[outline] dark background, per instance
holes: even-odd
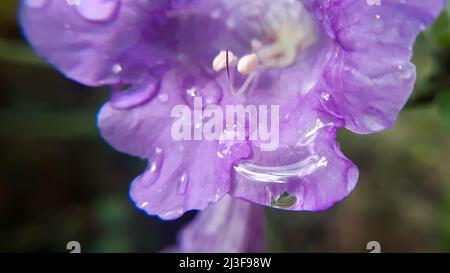
[[[16,7],[19,1],[1,0],[0,8],[0,252],[67,252],[66,243],[75,240],[80,242],[84,252],[154,252],[174,243],[177,230],[195,214],[190,212],[179,220],[166,222],[146,215],[134,207],[128,196],[129,182],[143,170],[146,163],[115,151],[100,138],[95,122],[97,109],[108,99],[108,90],[87,88],[65,78],[34,55],[21,36],[16,20]],[[367,241],[380,241],[383,252],[450,252],[450,7],[432,29],[420,37],[416,45],[414,60],[418,67],[418,80],[414,94],[393,128],[385,132],[363,137],[342,130],[338,136],[343,150],[361,170],[360,180],[354,192],[345,200],[326,212],[312,213],[283,212],[267,208],[267,238],[271,252],[366,252]]]

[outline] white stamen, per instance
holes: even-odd
[[[224,50],[222,50],[214,59],[212,65],[213,69],[217,72],[221,71],[223,69],[227,66],[227,53],[228,55],[228,65],[235,65],[237,60],[237,59],[233,52]]]
[[[252,53],[253,54],[246,55],[241,58],[238,63],[237,68],[240,73],[244,75],[247,75],[253,72],[258,68],[259,62],[258,56],[256,54]]]

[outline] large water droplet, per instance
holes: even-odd
[[[160,83],[155,80],[138,85],[130,86],[123,87],[119,86],[114,87],[112,91],[112,95],[110,100],[111,106],[117,109],[129,109],[144,103],[153,98],[155,94],[156,94],[160,87]]]
[[[87,1],[81,1],[81,3],[75,6],[80,15],[84,18],[88,20],[95,21],[107,21],[113,18],[116,14],[119,8],[120,4],[120,0],[91,0]]]
[[[284,184],[295,179],[312,174],[319,169],[327,166],[328,162],[326,157],[317,155],[312,155],[300,161],[288,165],[278,166],[263,166],[254,164],[248,161],[243,161],[234,167],[235,172],[240,176],[250,181],[265,183],[277,183]]]

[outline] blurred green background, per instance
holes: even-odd
[[[102,103],[108,99],[108,91],[83,87],[65,78],[34,55],[23,39],[16,21],[17,0],[2,0],[0,6],[0,252],[66,252],[66,243],[73,240],[80,241],[83,252],[154,252],[174,243],[177,230],[193,217],[195,213],[188,213],[179,220],[167,222],[146,215],[134,207],[128,197],[129,182],[146,166],[144,162],[112,150],[100,137],[95,124],[96,113]],[[373,240],[379,241],[383,252],[450,252],[450,4],[433,28],[421,35],[415,47],[414,61],[419,69],[415,93],[393,128],[385,132],[368,136],[360,136],[341,130],[339,138],[343,151],[357,164],[361,172],[359,184],[347,199],[326,212],[314,213],[302,213],[284,212],[267,209],[267,238],[271,252],[367,252],[366,243]]]

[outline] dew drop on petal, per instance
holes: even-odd
[[[380,131],[386,128],[387,127],[384,123],[384,121],[383,114],[378,110],[372,107],[367,108],[363,113],[363,120],[365,127],[371,131]]]
[[[217,193],[212,196],[208,198],[208,201],[212,203],[217,203],[220,199],[223,196],[219,193]]]
[[[49,1],[50,0],[26,0],[26,2],[25,2],[27,6],[34,8],[41,8],[45,6]]]
[[[122,72],[123,69],[121,65],[117,63],[118,64],[114,64],[112,68],[113,69],[111,69],[114,74],[118,74]]]
[[[178,187],[177,189],[179,194],[184,194],[186,192],[189,181],[189,177],[187,173],[184,170],[181,175],[178,178]]]
[[[82,0],[66,0],[66,3],[70,6],[75,6],[80,5]]]
[[[164,103],[168,101],[169,99],[169,97],[167,93],[162,93],[158,95],[158,99],[159,101]]]
[[[203,96],[205,106],[215,104],[219,104],[221,99],[223,95],[222,90],[217,83],[216,83],[212,81],[212,82],[206,85],[204,89]]]
[[[183,215],[183,210],[181,209],[176,209],[162,214],[159,216],[163,219],[167,219],[169,220],[171,219],[175,219]]]
[[[209,105],[215,105],[219,104],[222,98],[223,94],[222,88],[212,79],[202,79],[204,80],[190,82],[190,84],[185,87],[184,99],[187,105],[194,108],[194,97],[202,97],[203,108]]]
[[[356,185],[357,181],[358,181],[359,173],[358,169],[354,166],[351,166],[347,171],[347,192],[349,195]]]
[[[136,106],[146,102],[154,97],[160,87],[160,82],[154,80],[138,85],[130,86],[125,88],[118,86],[114,87],[112,91],[112,95],[110,101],[111,106],[117,109],[129,109]]]
[[[81,16],[87,20],[94,21],[100,21],[98,22],[107,21],[113,18],[118,10],[120,5],[120,0],[91,0],[87,1],[81,1],[80,4],[76,5],[75,6],[78,12]]]
[[[164,158],[162,149],[158,148],[156,148],[152,157],[150,161],[147,169],[144,173],[144,174],[139,177],[139,184],[144,187],[148,187],[155,183],[159,178]]]

